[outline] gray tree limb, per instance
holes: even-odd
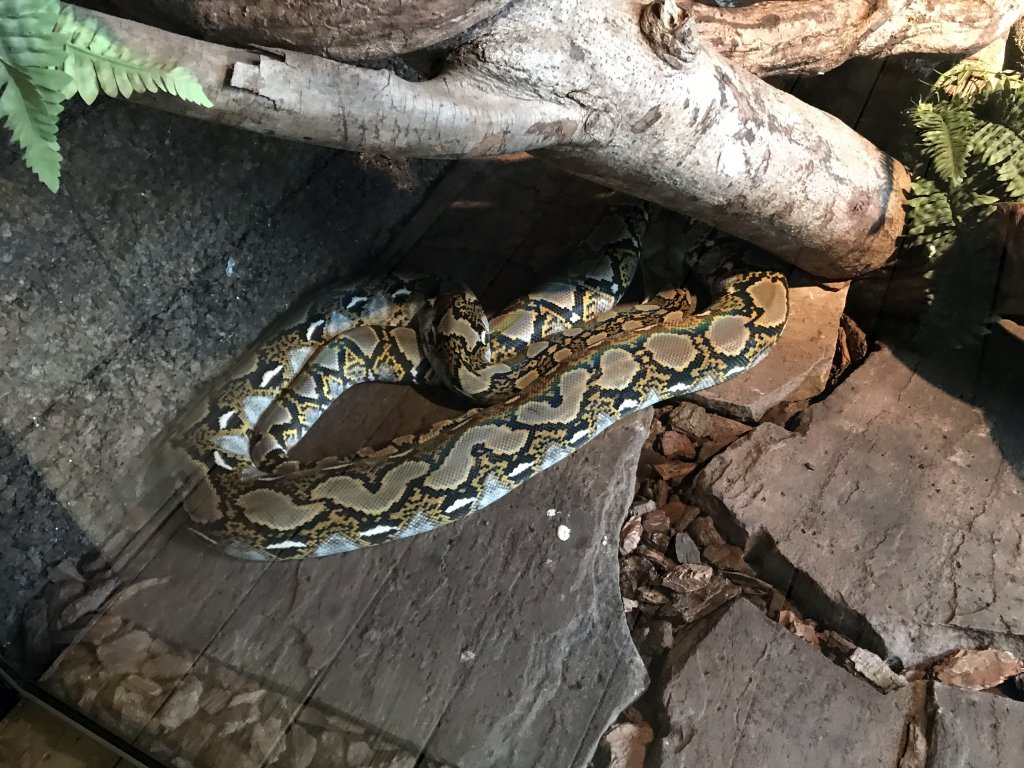
[[[908,53],[931,53],[957,55],[972,53],[1003,36],[1024,12],[1024,0],[764,0],[744,7],[720,7],[698,3],[692,7],[700,30],[706,41],[738,66],[761,76],[802,73],[819,73],[833,68],[854,57],[879,57]]]
[[[174,100],[156,100],[164,108],[277,136],[354,150],[437,157],[474,156],[535,149],[573,172],[699,218],[749,240],[815,274],[829,278],[850,277],[881,265],[890,255],[903,225],[902,201],[907,178],[902,167],[841,122],[739,70],[702,42],[692,14],[663,12],[675,3],[647,7],[621,0],[519,0],[458,51],[442,77],[422,83],[410,83],[385,72],[363,69],[302,54],[261,55],[190,39],[110,16],[103,19],[122,43],[168,60],[187,63],[197,74],[216,106],[204,111]]]

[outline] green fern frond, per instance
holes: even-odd
[[[970,141],[975,128],[976,121],[970,111],[958,108],[948,103],[939,103],[921,102],[912,114],[912,121],[919,131],[921,149],[926,157],[930,160],[935,171],[951,185],[955,186],[962,182],[966,174],[966,163]]]
[[[951,207],[949,197],[932,180],[925,177],[919,177],[912,183],[911,194],[906,202],[907,214],[906,233],[914,244],[923,247],[930,256],[942,251],[952,245],[956,238],[957,219]]]
[[[81,22],[74,17],[71,7],[62,10],[57,23],[57,30],[68,36],[67,57],[63,64],[70,81],[64,92],[68,99],[77,93],[88,104],[92,104],[101,90],[109,97],[122,96],[126,98],[137,92],[164,92],[200,106],[213,107],[193,73],[183,67],[171,66],[135,53],[110,39],[92,17]]]
[[[999,180],[1004,183],[1006,192],[1010,199],[1018,200],[1024,197],[1024,142],[1019,135],[1006,126],[995,123],[983,123],[970,141],[970,151],[972,155],[977,155],[982,162],[993,170]]]
[[[57,136],[58,118],[62,110],[62,90],[66,87],[69,77],[57,69],[63,64],[66,35],[55,28],[60,8],[57,0],[0,0],[0,116],[23,151],[26,164],[53,192],[59,187],[61,157]]]

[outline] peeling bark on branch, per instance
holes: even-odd
[[[156,93],[135,98],[173,112],[291,140],[358,151],[429,157],[476,157],[532,150],[572,140],[581,133],[586,111],[571,101],[556,103],[503,94],[468,74],[446,76],[420,83],[406,81],[386,70],[366,69],[300,53],[286,52],[277,57],[227,47],[178,35],[113,16],[77,9],[79,16],[94,15],[123,42],[161,60],[187,62],[216,106],[210,110]]]
[[[384,58],[424,48],[452,38],[498,12],[512,0],[264,0],[113,0],[115,6],[129,18],[157,24],[172,20],[185,30],[198,37],[210,36],[220,42],[237,45],[259,45],[286,48],[344,61]]]
[[[972,53],[1004,34],[1024,11],[1024,0],[763,0],[739,8],[719,7],[708,0],[694,4],[692,11],[703,39],[740,67],[761,76],[826,71],[853,57],[879,57],[908,52],[954,54]],[[406,53],[449,39],[499,12],[512,0],[277,0],[253,4],[252,0],[115,0],[127,14],[175,20],[193,33],[231,44],[254,44],[288,48],[348,61]]]
[[[739,70],[702,43],[691,22],[683,18],[663,36],[642,35],[640,4],[625,0],[520,0],[461,49],[442,78],[413,84],[384,71],[364,69],[302,54],[285,54],[282,60],[181,37],[121,19],[103,19],[117,37],[132,47],[166,59],[189,62],[214,102],[214,110],[200,110],[176,100],[154,99],[158,106],[264,133],[352,150],[439,157],[477,156],[523,150],[542,150],[545,157],[580,175],[699,218],[742,237],[823,278],[846,278],[879,266],[890,256],[903,224],[902,203],[907,174],[899,165],[841,122]],[[676,60],[678,70],[664,64],[665,55]]]
[[[965,54],[974,52],[1007,33],[1017,18],[1024,15],[1024,0],[765,0],[748,6],[731,9],[697,3],[693,9],[702,35],[708,43],[740,67],[761,76],[802,73],[819,73],[833,68],[854,57],[881,57],[905,53]]]

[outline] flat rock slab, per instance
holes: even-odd
[[[954,648],[992,645],[1021,654],[1024,650],[1024,567],[1019,552],[1024,532],[1024,389],[1024,346],[1019,327],[1003,321],[980,350],[949,351],[928,360],[886,349],[876,352],[827,399],[809,410],[811,422],[806,434],[794,434],[772,424],[762,425],[711,461],[695,482],[695,495],[737,543],[761,560],[762,571],[781,588],[792,590],[805,609],[876,651],[900,656],[909,664]]]
[[[297,563],[252,563],[223,557],[183,529],[137,554],[142,567],[113,599],[112,606],[48,674],[49,685],[101,721],[182,768],[210,768],[292,764],[274,746],[293,723],[308,723],[326,713],[360,723],[358,740],[372,750],[375,738],[405,745],[416,753],[461,767],[586,766],[604,729],[644,690],[646,674],[627,629],[618,588],[618,531],[633,493],[639,452],[649,428],[649,410],[614,426],[583,449],[473,517],[430,533],[364,551]],[[313,768],[342,765],[327,747],[317,750]],[[259,709],[240,720],[228,711],[233,700]]]
[[[935,712],[933,722],[930,768],[1001,768],[1020,764],[1024,758],[1024,703],[982,692],[973,692],[936,683],[934,691]]]
[[[844,311],[849,282],[822,284],[816,282],[809,276],[799,271],[790,277],[790,313],[785,330],[771,353],[755,367],[731,380],[688,397],[707,409],[734,418],[750,422],[758,421],[772,408],[783,403],[809,399],[824,391],[834,358],[840,318]]]
[[[85,110],[71,104],[62,121],[63,142],[68,149],[60,194],[54,196],[25,168],[13,147],[0,147],[0,380],[0,430],[94,543],[101,546],[128,526],[122,483],[140,474],[139,457],[202,383],[215,375],[280,312],[315,285],[373,266],[373,257],[393,229],[414,208],[444,165],[411,160],[404,177],[361,161],[353,154],[295,145],[166,115],[139,106],[109,101]]]
[[[908,687],[886,696],[838,667],[799,638],[772,622],[746,600],[738,600],[716,615],[689,628],[670,653],[663,681],[662,703],[665,720],[648,764],[652,768],[785,768],[814,765],[818,768],[873,768],[896,765],[909,713],[912,690]]]

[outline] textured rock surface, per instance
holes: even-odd
[[[986,693],[973,692],[938,684],[934,688],[935,711],[933,720],[930,768],[1000,768],[1021,763],[1024,755],[1024,703]]]
[[[696,494],[741,545],[768,551],[762,565],[775,583],[793,587],[815,615],[833,623],[861,642],[910,662],[960,646],[994,645],[1020,654],[1024,649],[1024,568],[1018,546],[1024,531],[1024,410],[1021,406],[1024,355],[1018,327],[1005,323],[990,336],[983,351],[950,352],[925,360],[887,350],[878,351],[825,401],[810,408],[811,424],[803,436],[766,423],[713,460],[696,481]],[[760,533],[767,533],[777,549],[761,547]]]
[[[349,154],[284,143],[109,101],[86,111],[73,107],[62,123],[62,145],[68,148],[61,193],[53,196],[26,170],[12,147],[0,147],[0,386],[0,427],[89,536],[99,544],[123,526],[115,480],[135,473],[143,449],[204,380],[212,376],[283,309],[312,286],[362,268],[444,165],[412,162],[401,176]]]
[[[740,599],[718,614],[697,624],[678,638],[664,671],[662,701],[665,719],[648,764],[660,768],[770,768],[789,766],[817,766],[821,768],[872,768],[896,765],[910,707],[910,688],[886,696],[838,667],[801,640],[769,620],[751,604]]]
[[[168,580],[113,601],[109,613],[63,654],[49,676],[49,683],[102,722],[196,768],[216,768],[236,749],[249,753],[257,724],[279,728],[314,711],[344,716],[430,757],[464,767],[585,766],[606,726],[645,688],[645,671],[629,636],[618,588],[618,530],[633,494],[639,450],[649,428],[649,411],[614,426],[583,449],[473,517],[433,532],[355,553],[296,563],[258,564],[220,556],[183,530],[138,558],[146,563],[135,584]],[[273,691],[260,705],[259,716],[234,731],[208,726],[207,699],[214,687],[245,694],[253,687]],[[161,662],[160,694],[149,694],[121,661],[132,657],[134,670],[148,669],[172,650],[188,662],[179,669]],[[127,690],[113,697],[95,694],[95,681],[111,678],[102,690]],[[335,765],[327,754],[312,765]],[[218,695],[216,709],[233,708]]]
[[[822,392],[827,382],[835,351],[839,322],[845,306],[849,282],[819,284],[799,271],[790,278],[790,314],[784,333],[768,357],[754,368],[727,382],[703,391],[688,398],[710,410],[745,421],[759,421],[769,409],[782,403],[806,400]]]

